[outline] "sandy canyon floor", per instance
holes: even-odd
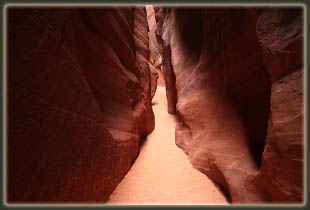
[[[158,86],[153,101],[153,108],[155,115],[156,126],[153,132],[147,138],[141,148],[140,153],[135,162],[130,170],[112,194],[106,204],[129,205],[139,204],[146,205],[156,205],[160,204],[165,205],[190,205],[225,204],[229,204],[225,197],[216,185],[206,176],[193,168],[188,159],[187,155],[175,145],[175,127],[176,121],[175,116],[167,113],[167,105],[165,87]]]

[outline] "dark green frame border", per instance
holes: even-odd
[[[53,0],[34,0],[30,1],[26,0],[21,0],[17,1],[13,0],[0,0],[0,15],[1,19],[0,26],[1,41],[0,43],[2,51],[0,61],[2,71],[0,76],[1,84],[0,112],[1,122],[0,132],[2,137],[1,151],[1,172],[0,176],[1,180],[0,185],[1,209],[25,209],[41,208],[56,209],[75,208],[147,208],[164,208],[168,207],[173,208],[214,208],[218,209],[225,208],[242,209],[246,208],[263,209],[267,208],[278,209],[309,209],[309,197],[308,193],[309,187],[308,174],[309,166],[308,122],[309,116],[309,102],[308,104],[309,94],[308,90],[309,86],[309,60],[307,59],[309,54],[309,12],[310,4],[309,0],[247,0],[243,1],[239,0],[197,0],[193,1],[187,0],[112,0],[109,1],[105,0]],[[5,8],[6,4],[22,4],[31,6],[37,4],[43,5],[46,4],[54,4],[59,7],[64,6],[67,4],[75,4],[78,6],[86,6],[94,4],[100,4],[100,6],[104,6],[105,4],[126,5],[142,5],[151,4],[181,6],[179,5],[194,6],[206,6],[211,5],[222,6],[230,4],[226,6],[253,6],[267,6],[271,3],[273,7],[281,4],[304,5],[305,7],[304,13],[305,25],[305,49],[304,62],[305,66],[304,77],[304,90],[305,122],[304,126],[305,158],[305,201],[304,205],[297,206],[291,205],[250,205],[208,206],[169,206],[165,205],[159,206],[146,206],[142,205],[136,206],[129,205],[121,206],[84,205],[80,205],[70,206],[66,204],[57,206],[40,206],[6,206],[4,199],[4,158],[5,134],[6,124],[5,120],[6,110],[6,93],[5,48]]]

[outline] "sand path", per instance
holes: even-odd
[[[174,138],[176,121],[174,116],[167,113],[167,108],[165,92],[165,88],[158,86],[153,101],[153,110],[155,114],[155,129],[147,138],[141,148],[140,153],[135,162],[130,170],[111,195],[106,204],[143,204],[147,205],[158,204],[188,204],[192,205],[197,204],[228,204],[226,199],[215,184],[206,176],[193,168],[188,159],[187,155],[179,148],[175,144]]]

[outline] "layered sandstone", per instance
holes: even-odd
[[[105,201],[109,195],[127,172],[138,153],[140,139],[154,129],[154,116],[151,106],[151,89],[150,74],[147,61],[149,56],[146,12],[144,8],[69,9],[18,8],[9,8],[8,19],[8,102],[8,202],[78,202]]]
[[[303,163],[302,152],[302,120],[303,116],[302,95],[302,18],[301,9],[279,9],[211,8],[207,9],[191,8],[166,8],[162,9],[157,8],[159,20],[157,27],[157,34],[162,38],[159,42],[163,48],[163,64],[167,89],[167,94],[169,113],[176,113],[179,120],[176,129],[176,144],[186,152],[194,167],[207,175],[223,187],[229,192],[232,202],[239,203],[266,202],[300,202],[302,197],[302,167]]]
[[[165,83],[167,100],[167,105],[168,113],[171,114],[176,114],[177,92],[175,86],[175,77],[171,61],[171,51],[169,43],[169,37],[163,37],[164,35],[164,27],[163,29],[164,24],[167,20],[167,17],[165,13],[167,12],[166,8],[154,7],[156,12],[156,13],[155,17],[157,22],[156,29],[154,31],[159,52],[162,58],[162,63],[163,75]]]
[[[304,131],[303,124],[304,120],[303,85],[303,15],[300,8],[294,9],[271,9],[263,11],[259,17],[257,23],[257,30],[258,36],[262,49],[264,62],[269,72],[272,81],[270,109],[270,114],[265,149],[262,158],[262,166],[256,180],[258,188],[263,188],[263,193],[268,195],[270,200],[280,202],[298,202],[303,201],[303,187],[304,143],[303,139]]]
[[[148,35],[149,33],[149,46],[150,52],[149,61],[149,65],[151,73],[152,80],[152,99],[154,95],[156,90],[157,85],[164,86],[163,76],[162,71],[162,60],[161,55],[159,51],[159,47],[157,41],[155,32],[157,23],[155,17],[155,12],[153,8],[153,6],[148,5],[147,7],[146,5],[147,14],[147,18],[149,30]]]
[[[155,17],[155,12],[153,8],[153,6],[147,6],[147,17],[149,29],[149,40],[150,58],[152,60],[150,60],[153,65],[158,68],[161,64],[161,58],[159,50],[157,40],[156,42],[156,37],[155,32],[157,23]]]

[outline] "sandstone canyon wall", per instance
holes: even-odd
[[[154,8],[156,12],[155,16],[157,23],[156,28],[154,31],[158,47],[159,54],[161,55],[162,61],[162,66],[164,79],[165,83],[167,100],[167,105],[168,113],[170,114],[174,114],[176,113],[177,93],[175,87],[175,77],[171,61],[171,51],[169,43],[169,38],[165,38],[163,37],[164,29],[164,24],[167,19],[166,18],[165,13],[168,12],[167,8],[154,7]],[[172,26],[176,28],[176,25]]]
[[[163,66],[166,84],[169,113],[176,113],[178,120],[176,131],[176,144],[188,154],[190,160],[194,167],[204,173],[227,190],[233,203],[288,202],[301,202],[303,198],[303,127],[303,58],[303,16],[301,8],[286,8],[276,9],[254,8],[156,8],[156,16],[160,19],[156,31],[160,38],[158,42],[162,46]]]
[[[104,202],[127,172],[138,153],[140,140],[154,129],[154,116],[151,105],[151,84],[148,63],[149,54],[148,43],[148,30],[145,7],[138,8],[73,9],[45,8],[9,8],[8,13],[8,157],[8,202]]]
[[[159,46],[157,42],[157,39],[155,31],[157,27],[157,22],[155,16],[156,14],[153,6],[149,5],[146,6],[147,13],[147,17],[149,29],[149,46],[150,52],[149,63],[150,69],[153,74],[157,79],[156,82],[156,86],[157,84],[160,86],[165,86],[162,69],[162,58],[160,52]],[[154,92],[156,91],[151,91]]]
[[[304,69],[303,62],[303,48],[304,44],[303,29],[303,15],[301,9],[281,9],[273,10],[269,9],[262,12],[258,18],[257,27],[258,36],[262,49],[264,62],[267,68],[272,81],[270,111],[265,148],[262,159],[262,166],[256,179],[258,188],[263,186],[263,191],[272,200],[280,202],[293,202],[302,201],[304,197],[303,192],[304,139],[303,141],[304,133],[303,126],[304,122],[303,83],[303,75]]]

